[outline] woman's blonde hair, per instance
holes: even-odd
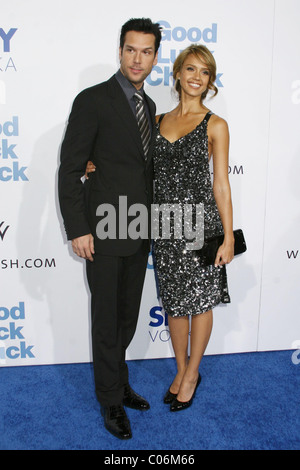
[[[214,83],[216,79],[216,63],[214,58],[212,54],[205,45],[192,44],[185,49],[179,54],[174,63],[173,68],[173,77],[175,81],[175,89],[179,95],[179,100],[181,97],[181,88],[180,81],[177,76],[181,69],[185,61],[189,55],[193,55],[200,60],[205,63],[209,72],[209,81],[208,86],[206,91],[202,93],[201,98],[201,104],[206,97],[209,89],[215,91],[213,96],[217,96],[218,90]]]

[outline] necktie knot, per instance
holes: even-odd
[[[141,92],[137,92],[134,94],[134,98],[135,98],[137,102],[143,102],[144,100],[142,94],[141,96]]]

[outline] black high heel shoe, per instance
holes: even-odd
[[[169,388],[165,395],[163,400],[165,404],[171,404],[176,398],[177,396],[178,395],[171,392],[170,393],[170,389]]]
[[[175,398],[172,402],[170,407],[170,411],[179,411],[187,408],[191,406],[197,389],[201,381],[201,375],[199,374],[196,386],[193,394],[190,400],[186,402],[182,402],[178,400]]]

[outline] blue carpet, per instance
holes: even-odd
[[[0,372],[0,450],[7,450],[197,450],[295,450],[300,448],[300,411],[299,407],[300,367],[292,362],[292,351],[235,354],[204,357],[200,369],[202,380],[192,407],[179,413],[170,413],[162,398],[175,373],[175,359],[164,359],[137,361],[129,361],[131,386],[150,401],[151,409],[145,412],[127,409],[133,431],[133,438],[128,441],[121,441],[113,437],[105,430],[94,393],[92,364],[80,364],[45,366],[1,367]]]

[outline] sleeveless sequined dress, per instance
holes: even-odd
[[[201,123],[191,132],[172,143],[171,143],[160,134],[160,123],[164,116],[162,114],[157,125],[157,134],[155,147],[153,155],[154,163],[154,178],[155,182],[154,201],[155,205],[170,204],[197,204],[202,203],[204,208],[204,238],[223,233],[223,228],[213,193],[209,164],[207,126],[212,113],[208,112]],[[195,257],[195,252],[186,249],[186,242],[190,240],[184,238],[178,239],[173,236],[169,239],[158,238],[153,241],[153,254],[160,297],[165,311],[171,316],[175,317],[201,314],[211,309],[221,303],[230,303],[230,298],[228,293],[226,271],[226,267],[204,266],[199,257]]]

